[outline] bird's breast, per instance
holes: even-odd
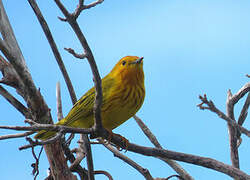
[[[103,103],[102,110],[102,119],[104,127],[111,130],[122,124],[124,122],[130,118],[135,115],[135,113],[139,110],[143,103],[145,95],[145,92],[144,85],[139,85],[139,84],[131,86],[130,85],[122,84],[121,86],[116,88],[112,94],[111,92],[111,97],[107,98]]]

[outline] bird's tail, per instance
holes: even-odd
[[[56,135],[57,132],[53,131],[42,130],[38,132],[34,137],[36,139],[42,140],[43,141],[51,138]]]
[[[47,140],[55,136],[57,132],[55,131],[42,130],[38,132],[34,137],[36,139],[43,140],[41,141]],[[64,119],[60,120],[60,121],[55,124],[57,125],[63,125],[64,123]]]

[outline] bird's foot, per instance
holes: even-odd
[[[108,138],[107,138],[109,145],[112,139],[112,137],[117,136],[121,138],[125,148],[119,147],[121,146],[115,145],[117,149],[117,150],[122,151],[124,149],[125,149],[125,152],[127,152],[129,143],[128,139],[127,139],[119,134],[114,133],[110,130],[108,130],[109,134]]]

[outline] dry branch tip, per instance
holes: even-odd
[[[75,57],[81,59],[83,59],[87,57],[87,55],[83,53],[84,54],[79,54],[75,52],[72,48],[64,48],[67,52],[71,54]]]

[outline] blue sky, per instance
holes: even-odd
[[[148,0],[141,1],[137,0],[107,1],[95,8],[83,12],[78,21],[85,35],[94,54],[101,76],[105,76],[121,57],[128,55],[144,56],[144,63],[146,94],[144,105],[137,114],[149,127],[158,138],[162,146],[170,150],[214,158],[225,163],[230,163],[228,136],[226,123],[211,112],[199,110],[196,106],[199,102],[198,95],[206,93],[209,99],[212,99],[218,108],[225,112],[225,106],[227,90],[231,89],[234,94],[250,80],[244,76],[249,73],[250,61],[250,20],[250,2],[246,0],[237,1],[229,0],[211,0],[207,1],[195,0],[183,1],[160,0],[156,1]],[[4,1],[5,6],[28,66],[36,84],[51,109],[52,115],[56,118],[56,106],[55,89],[57,80],[61,82],[62,90],[64,116],[69,111],[72,105],[61,74],[49,46],[31,9],[26,1]],[[67,24],[59,21],[56,16],[62,16],[53,1],[44,1],[37,1],[50,27],[74,85],[78,98],[93,85],[91,72],[87,61],[74,59],[71,55],[64,51],[63,47],[70,47],[80,52],[81,48],[75,36]],[[18,147],[26,143],[23,139],[0,141],[0,147],[2,156],[0,166],[1,172],[0,179],[32,179],[30,164],[34,161],[30,150],[19,152]],[[98,145],[93,145],[94,162],[96,170],[106,170],[116,179],[144,179],[141,175],[129,166],[112,155],[109,151]],[[176,173],[164,163],[159,160],[128,152],[124,155],[128,155],[145,168],[148,168],[154,177],[166,177]],[[124,136],[134,143],[147,146],[152,146],[137,126],[135,120],[131,119],[113,131]],[[1,112],[0,125],[23,125],[23,117],[0,96],[0,106]],[[204,180],[209,179],[218,180],[231,178],[220,173],[197,166],[184,163],[180,163],[194,178]],[[249,154],[249,138],[242,136],[243,142],[239,149],[241,166],[242,170],[249,174],[250,163],[247,159]],[[40,164],[40,175],[38,179],[44,179],[48,165],[44,152]],[[243,103],[241,100],[236,108],[236,118]],[[73,10],[76,5],[67,0],[68,7]],[[250,130],[249,117],[243,125]],[[100,180],[108,179],[98,174],[95,179]],[[0,130],[1,135],[13,132]]]

